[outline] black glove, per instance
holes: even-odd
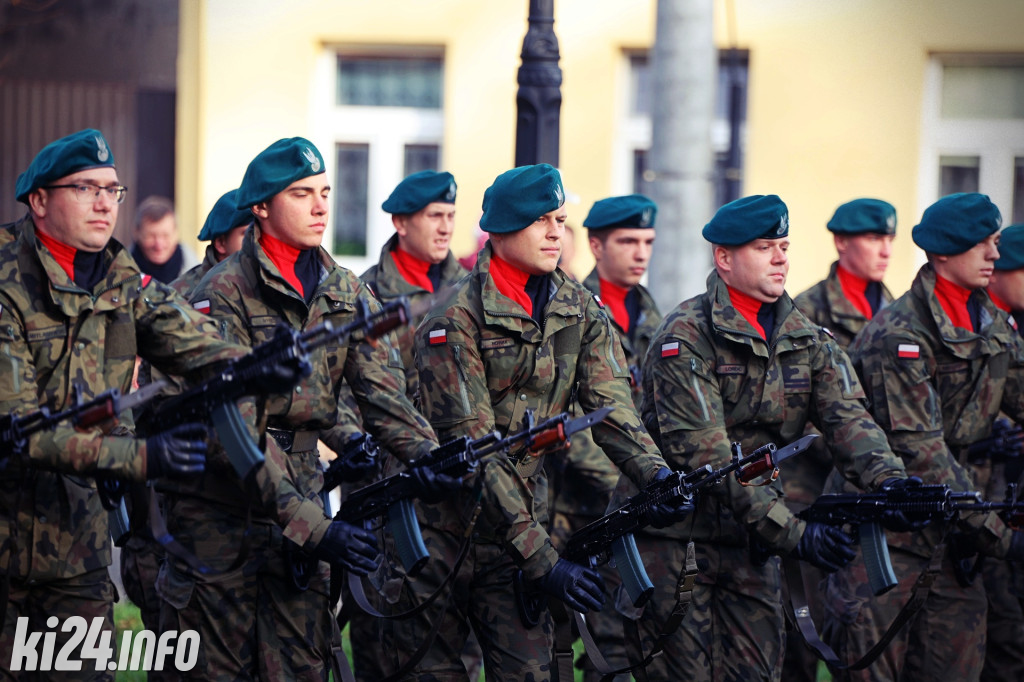
[[[898,510],[886,510],[881,521],[882,526],[891,531],[898,532],[916,531],[928,526],[930,518],[911,518],[905,512]],[[922,479],[916,476],[912,476],[905,478],[891,478],[884,480],[880,487],[882,491],[893,491],[910,489],[922,486]]]
[[[827,572],[834,572],[848,564],[856,555],[853,545],[855,540],[839,528],[821,523],[809,522],[797,545],[793,551],[793,555],[800,560],[806,561]]]
[[[312,553],[319,559],[332,564],[340,565],[356,575],[363,576],[376,569],[378,551],[376,539],[373,533],[336,518],[331,523],[324,537]]]
[[[1019,562],[1024,561],[1024,531],[1014,531],[1011,538],[1011,544],[1006,556],[1006,560]]]
[[[537,585],[545,592],[564,601],[571,608],[582,613],[592,610],[600,610],[604,603],[604,584],[600,575],[595,571],[564,559],[559,559],[550,571],[537,580]]]
[[[419,499],[430,504],[434,504],[449,498],[463,487],[461,480],[448,475],[435,473],[428,466],[413,466],[408,472],[419,489]]]
[[[693,512],[695,508],[690,497],[680,497],[670,501],[664,501],[648,509],[647,518],[653,528],[664,528],[683,520]],[[669,468],[661,468],[656,473],[654,481],[661,481],[673,473]]]
[[[171,478],[182,478],[202,473],[205,467],[207,447],[206,438],[207,434],[206,427],[199,423],[186,423],[146,438],[146,473],[147,479],[166,477]]]
[[[324,473],[324,479],[323,490],[329,491],[342,483],[357,481],[368,476],[377,469],[379,447],[375,440],[367,433],[351,434],[343,446],[336,459],[330,462]]]

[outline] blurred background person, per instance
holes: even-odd
[[[141,271],[164,283],[169,283],[188,270],[199,264],[198,258],[188,249],[180,244],[173,204],[167,197],[149,196],[141,202],[136,211],[134,241],[131,252]]]

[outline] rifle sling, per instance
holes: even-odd
[[[435,600],[438,596],[456,576],[469,552],[472,542],[472,532],[481,511],[481,506],[479,499],[481,483],[478,476],[476,491],[478,500],[467,528],[464,533],[464,541],[457,558],[449,574],[435,592],[424,602],[414,608],[390,618],[408,617],[417,613]],[[418,648],[397,671],[385,678],[380,682],[396,682],[409,674],[412,670],[422,659],[430,649],[438,633],[455,590],[447,590],[443,609],[437,618],[435,619],[430,632]],[[357,577],[349,574],[349,586],[354,596],[358,593],[365,599],[360,582]],[[388,617],[381,614],[376,617]]]
[[[170,555],[184,562],[198,576],[206,578],[215,577],[238,569],[248,557],[249,551],[249,534],[245,534],[239,553],[232,565],[222,572],[217,572],[203,562],[192,552],[179,543],[169,532],[158,502],[156,492],[152,487],[147,487],[149,502],[149,520],[150,532],[154,540]],[[250,519],[247,513],[246,528],[250,527]]]
[[[902,628],[924,605],[931,587],[941,570],[942,559],[946,549],[945,542],[939,542],[934,549],[929,563],[916,580],[911,596],[878,642],[858,660],[849,664],[840,663],[837,655],[830,646],[821,640],[810,614],[800,561],[790,557],[783,557],[784,572],[790,595],[791,615],[805,641],[811,648],[817,657],[825,662],[832,670],[863,670],[872,664],[885,650]]]
[[[650,652],[645,656],[637,619],[624,618],[625,641],[628,666],[616,669],[605,660],[591,634],[582,615],[573,611],[574,618],[587,655],[601,677],[602,682],[610,682],[614,676],[625,673],[631,673],[638,682],[650,682],[645,668],[662,650],[667,640],[680,626],[687,613],[692,600],[692,593],[698,573],[693,540],[687,543],[685,564],[677,579],[675,604],[669,617],[663,625]],[[562,677],[561,667],[559,680],[567,679],[572,681],[571,668],[571,640],[569,646],[569,677]],[[553,614],[564,613],[564,607],[552,609]],[[560,629],[564,631],[569,628],[558,628],[558,619],[556,616],[556,638]],[[560,649],[563,643],[559,641],[555,643]]]

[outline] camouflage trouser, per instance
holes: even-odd
[[[3,631],[0,635],[0,680],[114,680],[113,672],[94,670],[94,660],[82,660],[82,671],[24,673],[25,659],[21,671],[15,672],[10,671],[18,617],[28,617],[26,632],[54,633],[56,637],[49,659],[55,660],[65,643],[70,640],[77,631],[62,629],[67,619],[73,616],[84,618],[86,625],[91,625],[96,617],[103,618],[102,630],[111,632],[111,646],[117,647],[114,636],[113,613],[114,590],[106,567],[71,578],[30,585],[15,581],[11,583],[8,601],[5,606]],[[37,665],[42,666],[45,655],[43,644],[39,643],[35,648],[38,655]],[[80,659],[81,643],[71,653],[69,658]],[[51,617],[57,617],[56,628],[46,624]]]
[[[986,558],[983,564],[982,577],[988,601],[985,656],[984,665],[980,679],[984,682],[1001,682],[1007,680],[1024,680],[1024,608],[1018,586],[1013,584],[1022,577],[1016,573],[1024,572],[1024,568],[1000,559]]]
[[[521,680],[525,682],[548,682],[552,676],[553,631],[550,613],[544,610],[540,623],[531,629],[521,623],[516,606],[512,579],[517,568],[502,547],[496,544],[474,543],[454,580],[431,606],[416,616],[403,620],[382,622],[381,657],[387,659],[386,666],[389,673],[395,672],[424,641],[436,619],[443,618],[438,633],[425,657],[405,679],[420,682],[465,682],[468,678],[461,656],[471,629],[475,631],[483,653],[484,667],[489,680]],[[413,579],[406,581],[395,611],[404,611],[432,594],[445,579],[453,567],[462,541],[461,536],[424,527],[422,531],[430,557],[423,571]],[[447,590],[453,590],[449,600]]]
[[[677,630],[666,641],[662,653],[647,668],[652,680],[705,680],[717,682],[744,682],[756,680],[779,680],[783,655],[783,614],[781,601],[779,560],[773,557],[762,568],[751,565],[748,548],[697,543],[696,555],[699,572],[688,613]],[[675,605],[675,591],[678,577],[684,567],[686,542],[676,539],[637,535],[637,544],[655,591],[642,616],[640,626],[645,654],[649,652]]]
[[[956,583],[951,560],[946,556],[924,606],[912,620],[903,627],[880,657],[867,670],[837,674],[836,680],[955,680],[965,682],[979,679],[985,650],[986,599],[981,579],[967,589]],[[841,661],[854,662],[878,642],[909,598],[916,580],[929,562],[927,558],[890,546],[889,550],[893,569],[899,581],[899,585],[878,598],[872,595],[864,562],[858,555],[847,568],[828,576],[825,601],[826,612],[822,638],[835,650]]]
[[[586,624],[599,650],[607,663],[615,669],[627,666],[627,657],[624,642],[625,637],[622,619],[625,617],[615,609],[614,599],[608,599],[601,611],[591,612],[586,615]],[[560,550],[575,531],[598,518],[587,515],[576,515],[557,512],[553,514],[549,533],[554,547]],[[598,567],[597,571],[601,574],[607,592],[606,597],[614,597],[621,582],[618,571],[607,563]],[[576,665],[584,671],[584,682],[598,682],[602,676],[598,673],[589,657],[585,653]],[[628,673],[614,677],[615,682],[629,680]]]
[[[212,508],[197,499],[168,500],[168,520],[171,532],[179,541],[215,571],[212,576],[197,576],[181,560],[168,555],[156,585],[162,600],[161,630],[196,630],[201,637],[197,664],[186,676],[199,680],[327,680],[333,645],[338,645],[337,628],[328,606],[329,577],[327,564],[321,562],[303,592],[295,587],[284,557],[280,530],[275,526],[260,524],[246,530],[244,520]],[[239,554],[247,544],[244,560],[237,566]]]
[[[138,608],[145,628],[154,631],[158,631],[161,606],[161,601],[156,589],[155,585],[164,553],[162,547],[154,541],[138,537],[132,536],[120,550],[120,574],[126,595]]]

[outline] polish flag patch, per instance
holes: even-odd
[[[193,308],[198,311],[204,314],[209,314],[211,308],[211,304],[209,299],[204,299],[204,300],[193,303]]]
[[[1013,315],[1008,315],[1007,321],[1014,331],[1018,330],[1018,324]],[[0,313],[2,313],[2,308],[0,308]]]
[[[898,344],[898,358],[917,359],[920,357],[920,346],[917,344]]]
[[[661,347],[661,357],[664,358],[678,356],[680,351],[679,348],[681,344],[677,341],[673,341],[675,342],[663,343]]]
[[[447,332],[444,328],[439,330],[434,330],[430,331],[428,336],[430,345],[439,345],[447,343]]]
[[[601,299],[600,296],[595,294],[593,297],[600,308],[603,309],[605,308],[605,305]]]
[[[143,288],[147,287],[152,278],[152,276],[148,274],[144,274],[142,277],[141,281],[142,287]]]

